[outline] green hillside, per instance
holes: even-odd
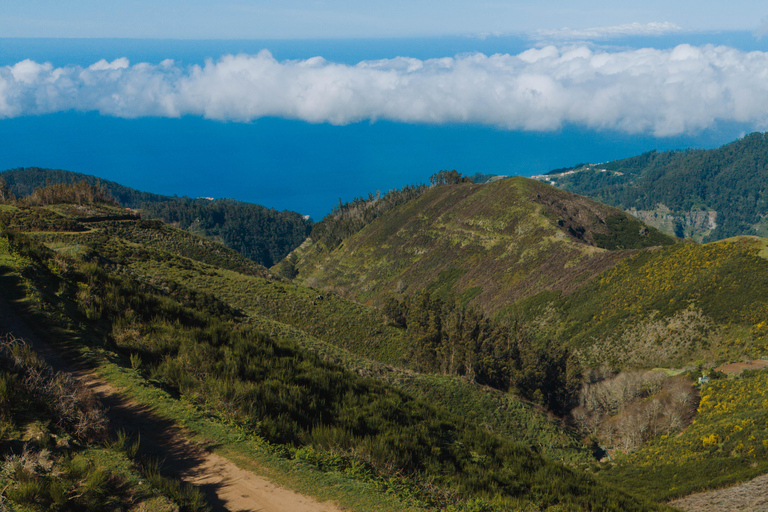
[[[679,237],[688,236],[700,241],[712,241],[739,235],[768,236],[768,188],[768,137],[762,133],[754,133],[717,149],[658,152],[650,152],[631,158],[599,164],[582,164],[571,169],[554,171],[540,178],[559,187],[632,212],[646,222]]]
[[[641,253],[626,259],[571,294],[542,294],[517,306],[541,329],[542,335],[554,337],[579,348],[587,365],[595,367],[605,364],[615,367],[645,367],[685,365],[699,359],[714,362],[768,356],[767,319],[768,262],[766,258],[766,240],[755,237],[740,237],[707,244],[685,243]]]
[[[299,276],[289,283],[225,246],[158,221],[141,219],[81,184],[41,189],[29,196],[42,200],[0,205],[0,291],[19,315],[125,389],[139,404],[160,409],[169,421],[181,423],[207,445],[290,486],[356,510],[500,511],[505,510],[665,510],[661,501],[761,475],[765,419],[758,413],[763,379],[758,374],[694,389],[690,378],[717,362],[762,357],[767,351],[768,242],[756,237],[741,237],[707,244],[679,243],[615,209],[532,180],[515,178],[482,185],[451,179],[341,206],[290,259]],[[8,453],[29,433],[29,402],[10,402],[11,419],[0,445]],[[97,445],[123,454],[126,483],[146,469],[125,442]],[[148,495],[166,502],[198,499],[158,482]],[[4,474],[8,500],[27,484],[22,474]],[[55,411],[41,409],[39,421],[65,425]],[[74,195],[86,200],[55,204],[50,198]],[[37,472],[37,486],[51,486],[45,472]],[[69,455],[59,450],[53,463],[64,464]],[[112,468],[91,458],[88,467]],[[37,458],[43,446],[31,445]],[[0,376],[14,383],[12,372]]]
[[[32,237],[5,230],[0,244],[4,294],[26,306],[18,311],[54,337],[94,354],[97,350],[137,371],[144,387],[161,387],[220,418],[224,429],[228,423],[288,460],[369,483],[409,504],[429,509],[480,510],[559,507],[568,510],[659,510],[574,470],[542,458],[506,435],[491,434],[486,426],[418,398],[372,376],[361,376],[298,345],[291,339],[270,338],[257,326],[268,318],[234,306],[236,295],[226,296],[213,288],[198,290],[194,279],[225,275],[254,284],[261,278],[216,266],[217,258],[191,252],[183,257],[189,234],[166,227],[146,226],[146,221],[104,219],[108,206],[91,206],[93,217],[78,217],[89,227],[85,232],[35,231]],[[293,297],[306,293],[295,287],[275,292]],[[452,400],[472,400],[470,393],[451,391]],[[410,382],[413,389],[423,388],[422,396],[444,394]],[[274,297],[269,307],[279,311],[295,303],[292,298],[277,307]],[[23,482],[12,475],[8,488],[21,489]],[[48,206],[63,216],[70,206]],[[17,209],[16,216],[25,216],[29,210]],[[433,380],[432,387],[451,389]],[[278,285],[263,281],[261,288]],[[342,321],[355,323],[354,315]],[[164,267],[177,272],[157,272]]]
[[[48,186],[83,182],[89,185],[96,186],[110,195],[121,206],[137,210],[142,217],[149,219],[158,219],[196,234],[221,243],[237,251],[245,257],[263,266],[269,267],[281,260],[292,250],[305,240],[313,223],[298,213],[286,210],[281,212],[255,204],[229,199],[217,199],[173,197],[143,192],[97,177],[68,171],[34,168],[22,168],[0,172],[0,184],[4,181],[4,187],[0,185],[0,197],[4,189],[27,201],[33,200],[39,205],[39,198],[31,198],[34,191]]]
[[[545,291],[571,291],[628,255],[629,251],[651,246],[673,244],[672,239],[617,210],[525,178],[513,178],[482,185],[468,183],[433,186],[417,197],[391,210],[344,240],[336,247],[318,243],[305,243],[290,256],[295,259],[296,282],[327,289],[361,302],[382,305],[388,296],[404,297],[425,289],[445,299],[454,294],[464,304],[474,304],[489,312],[498,311],[514,301]]]

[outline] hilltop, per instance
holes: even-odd
[[[759,357],[768,353],[761,323],[765,307],[763,293],[768,281],[763,239],[745,237],[706,244],[680,243],[619,210],[533,180],[512,177],[487,184],[449,183],[424,189],[415,197],[390,209],[331,246],[312,237],[289,256],[296,271],[294,282],[321,288],[379,308],[415,342],[416,330],[407,328],[421,310],[469,312],[474,308],[502,323],[515,322],[541,344],[572,349],[585,367],[638,368],[691,365],[698,360],[722,361],[740,357]],[[434,328],[446,339],[436,342],[435,354],[447,353],[449,313],[432,313],[441,319]],[[447,368],[437,354],[422,368]],[[411,361],[420,359],[411,349]]]
[[[572,168],[556,170],[537,178],[561,188],[628,211],[645,222],[678,237],[690,237],[700,241],[713,241],[739,235],[768,236],[768,188],[768,136],[763,133],[754,133],[716,149],[657,152],[653,151],[630,158],[598,164],[580,164]]]
[[[329,246],[313,236],[291,255],[297,272],[296,282],[328,289],[361,302],[382,305],[388,296],[404,297],[425,289],[445,298],[454,295],[464,304],[475,304],[488,313],[493,313],[520,299],[545,291],[573,291],[635,250],[647,247],[673,244],[674,240],[618,210],[528,179],[518,177],[485,184],[462,183],[433,186],[415,198],[387,212],[344,240],[337,246]]]

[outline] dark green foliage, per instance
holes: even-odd
[[[402,478],[415,483],[425,504],[443,507],[472,499],[483,499],[500,511],[534,501],[540,508],[559,505],[568,510],[645,510],[653,508],[604,487],[592,479],[540,458],[524,447],[498,437],[450,413],[417,400],[378,381],[365,378],[253,330],[249,326],[188,309],[160,289],[145,288],[127,274],[114,274],[111,266],[98,257],[71,261],[65,278],[41,271],[29,273],[30,286],[44,291],[47,280],[64,280],[56,288],[60,293],[41,294],[52,310],[57,302],[67,302],[80,311],[73,325],[81,336],[105,340],[126,358],[139,352],[148,372],[194,401],[248,431],[289,448],[288,453],[296,454],[298,449],[316,449],[319,462],[339,453],[350,467],[362,464],[384,479]],[[51,254],[43,250],[34,261],[46,262]]]
[[[281,212],[258,205],[227,199],[210,200],[200,199],[179,198],[170,200],[145,203],[141,208],[142,214],[147,217],[156,218],[168,223],[218,241],[239,252],[244,256],[265,266],[269,267],[280,261],[292,250],[303,242],[309,234],[312,224],[310,220],[304,218],[298,213],[286,210]]]
[[[581,379],[581,371],[577,362],[566,349],[549,342],[534,342],[520,324],[502,325],[485,316],[475,307],[468,308],[425,291],[400,302],[394,299],[387,300],[385,311],[386,315],[406,327],[410,351],[409,360],[421,371],[463,376],[469,380],[505,391],[511,390],[559,414],[566,414],[576,402]]]
[[[687,212],[703,209],[717,211],[717,228],[710,233],[708,240],[717,240],[737,235],[755,234],[754,227],[768,212],[768,141],[764,133],[754,133],[718,149],[663,152],[650,152],[631,158],[588,167],[578,166],[581,170],[569,175],[556,177],[557,185],[566,189],[624,209],[653,210],[661,203],[675,212]]]
[[[309,233],[312,222],[296,212],[286,211],[280,212],[259,205],[227,199],[210,200],[172,197],[142,192],[96,177],[67,171],[33,168],[22,168],[1,172],[0,177],[7,184],[6,189],[0,188],[0,199],[13,193],[22,198],[25,204],[48,204],[66,202],[95,202],[118,203],[122,206],[141,210],[143,216],[162,220],[203,236],[220,242],[259,264],[268,267],[281,260],[292,250],[303,242]]]
[[[431,185],[434,186],[450,184],[470,183],[474,181],[471,178],[462,176],[462,174],[455,170],[448,171],[442,170],[431,176],[429,180]]]
[[[597,233],[593,235],[596,246],[609,250],[626,249],[640,249],[646,247],[670,245],[672,242],[669,237],[653,227],[650,227],[635,219],[629,216],[623,215],[616,215],[605,218],[605,222],[609,230],[608,234],[603,234]]]

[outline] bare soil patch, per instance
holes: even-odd
[[[738,374],[745,370],[762,370],[768,368],[768,361],[764,360],[754,360],[728,364],[717,367],[715,370],[730,374]]]

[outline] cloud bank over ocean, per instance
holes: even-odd
[[[410,123],[477,123],[511,130],[550,131],[568,125],[668,136],[701,131],[722,121],[744,123],[758,130],[768,127],[768,52],[745,52],[725,46],[678,46],[670,50],[646,49],[619,51],[596,50],[586,45],[560,45],[528,50],[519,54],[470,54],[423,60],[403,57],[365,61],[352,65],[329,62],[320,57],[303,60],[277,61],[267,50],[254,55],[227,55],[200,66],[182,67],[170,59],[157,64],[131,64],[128,59],[102,60],[88,67],[74,66],[57,67],[28,60],[0,68],[0,119],[67,111],[96,111],[104,115],[128,118],[198,116],[221,121],[247,122],[266,116],[342,125],[367,120],[386,120]]]

